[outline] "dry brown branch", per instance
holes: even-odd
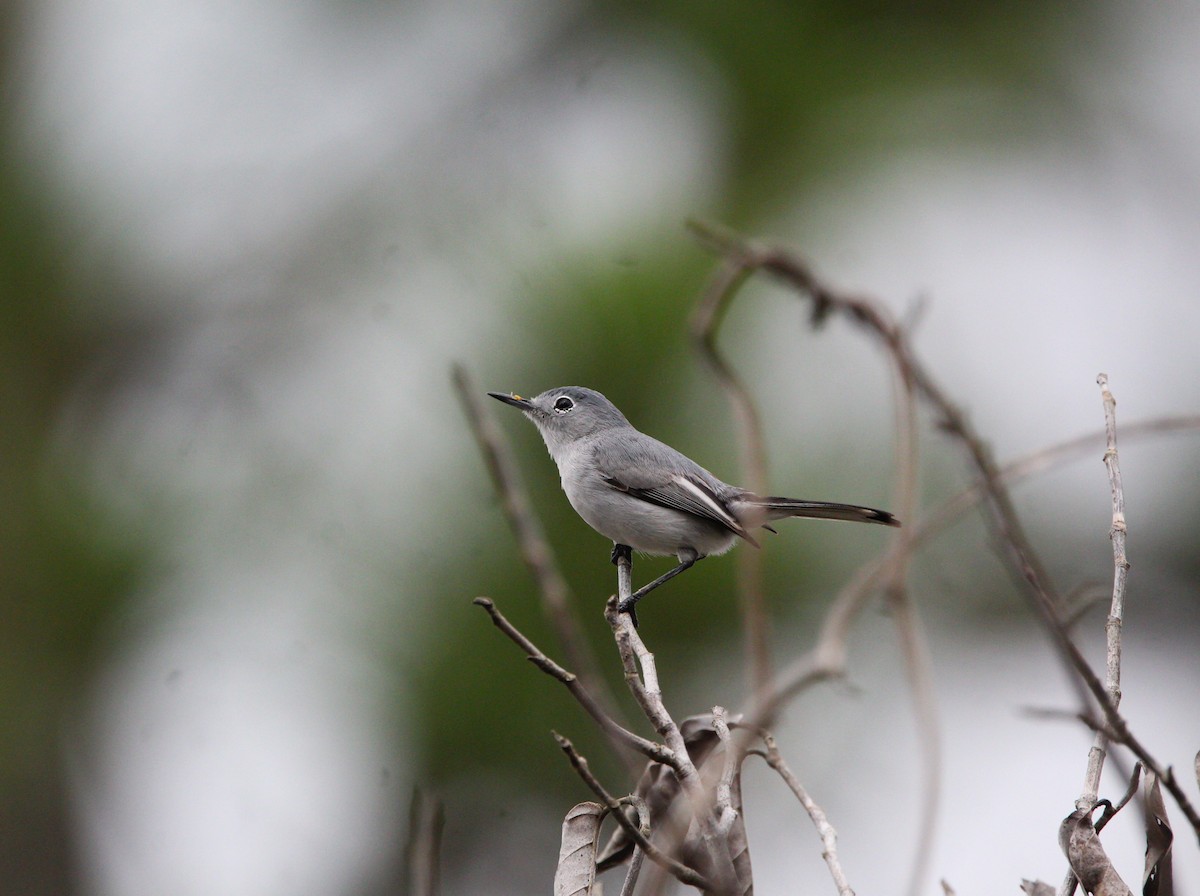
[[[849,885],[841,866],[837,850],[837,834],[821,807],[814,801],[784,761],[772,736],[768,732],[761,733],[766,749],[762,751],[756,749],[749,751],[765,759],[769,766],[777,772],[796,796],[814,824],[822,843],[822,856],[826,863],[840,896],[854,896],[854,892]]]
[[[892,609],[913,697],[922,759],[923,799],[916,854],[909,892],[916,895],[926,876],[935,825],[940,779],[940,741],[928,650],[907,587],[908,564],[911,557],[917,505],[918,444],[913,362],[901,349],[906,343],[901,329],[880,306],[860,300],[855,314],[871,319],[884,339],[896,371],[896,513],[911,527],[896,534],[877,581],[871,576],[868,589],[856,592],[838,606],[854,612],[833,618],[848,622],[876,586],[880,587]],[[727,393],[739,420],[744,473],[765,480],[765,462],[761,426],[751,395],[716,348],[716,336],[721,322],[739,288],[764,257],[756,259],[737,253],[726,253],[693,315],[691,329],[694,338]],[[762,594],[749,593],[746,612],[749,647],[755,672],[751,717],[761,724],[769,724],[785,696],[812,679],[841,674],[844,657],[844,630],[839,625],[837,638],[823,643],[799,668],[790,669],[791,683],[775,690],[761,677],[770,667],[755,651],[765,651],[765,645],[755,643],[757,626],[765,626],[765,617],[754,615],[762,610]],[[764,490],[762,481],[751,483],[752,490]],[[810,289],[816,280],[806,280]]]
[[[727,258],[711,279],[692,314],[689,330],[701,357],[707,362],[727,396],[735,416],[743,486],[756,494],[767,494],[767,462],[761,419],[749,391],[717,348],[717,335],[729,305],[750,272]],[[743,621],[748,679],[752,694],[764,695],[771,684],[772,674],[768,618],[763,586],[762,552],[742,550],[737,553],[739,602]]]
[[[504,634],[524,651],[531,662],[544,672],[564,684],[572,695],[605,732],[654,761],[670,762],[672,753],[662,745],[649,740],[627,729],[609,715],[579,678],[553,661],[507,619],[489,598],[478,597],[473,601],[488,613],[493,622]]]
[[[930,654],[915,603],[911,597],[907,583],[918,509],[919,446],[916,399],[909,369],[894,357],[895,365],[896,448],[894,505],[899,518],[907,522],[893,537],[891,548],[885,558],[883,591],[899,639],[912,698],[921,760],[921,801],[914,860],[908,890],[909,896],[915,896],[922,891],[932,856],[941,786],[941,739]]]
[[[892,609],[913,697],[922,759],[922,802],[916,857],[908,891],[915,896],[925,879],[932,846],[940,784],[940,740],[928,651],[906,584],[912,537],[903,532],[894,539],[885,568],[882,587]],[[766,464],[761,422],[750,393],[716,346],[716,339],[723,318],[752,269],[743,259],[725,256],[704,292],[692,316],[690,330],[703,358],[707,361],[727,395],[737,418],[743,476],[752,492],[766,493]],[[765,606],[762,590],[761,555],[755,552],[739,553],[739,592],[742,598],[753,706],[760,706],[772,701],[771,675]],[[893,352],[897,374],[897,448],[896,505],[898,516],[911,525],[916,517],[918,440],[911,370],[902,357]],[[813,671],[813,675],[840,674],[841,650],[835,664]],[[900,329],[877,307],[876,319],[897,335]]]
[[[517,467],[502,431],[481,400],[482,393],[477,389],[465,367],[456,363],[452,369],[452,378],[475,439],[480,449],[509,524],[517,540],[523,561],[537,584],[544,615],[551,627],[568,662],[609,716],[620,718],[615,699],[602,676],[572,605],[569,589],[557,565],[539,520],[533,511]]]
[[[418,788],[414,788],[410,805],[409,826],[403,857],[404,879],[407,893],[411,896],[436,896],[440,888],[440,859],[444,821],[444,808],[441,802],[424,793]]]
[[[646,856],[669,871],[681,882],[709,892],[713,887],[702,874],[665,854],[654,845],[640,828],[631,821],[622,810],[622,801],[612,796],[590,770],[587,760],[579,753],[568,739],[555,732],[554,737],[576,771],[584,782],[608,808],[614,818]]]
[[[1003,465],[999,470],[999,479],[1005,486],[1049,470],[1104,445],[1106,433],[1103,429],[1041,449]],[[976,483],[948,499],[929,512],[921,522],[914,536],[915,546],[923,545],[983,500],[984,487]],[[1126,440],[1167,433],[1200,430],[1200,415],[1184,415],[1157,418],[1123,426],[1122,438]]]
[[[1137,792],[1142,773],[1142,767],[1140,763],[1135,763],[1126,792],[1115,806],[1107,801],[1100,801],[1106,806],[1101,816],[1095,823],[1095,828],[1098,834],[1133,798]]]
[[[934,408],[941,428],[961,442],[980,476],[984,491],[984,503],[998,540],[1016,577],[1031,591],[1052,601],[1056,599],[1052,585],[1024,532],[985,441],[977,434],[964,412],[953,403],[912,352],[903,330],[891,322],[877,303],[862,297],[840,292],[822,282],[803,260],[783,249],[753,244],[728,231],[693,223],[693,229],[713,250],[748,272],[762,270],[777,277],[812,302],[811,320],[817,325],[836,313],[865,329],[882,342],[918,394]]]
[[[607,602],[605,616],[613,631],[627,684],[646,717],[664,741],[673,758],[666,762],[674,771],[687,798],[702,839],[705,855],[710,858],[716,893],[740,893],[727,838],[721,835],[712,812],[713,803],[689,754],[680,728],[664,706],[654,658],[639,636],[630,614],[618,612],[616,607],[631,594],[631,561],[628,552],[617,555],[618,577],[618,594]]]
[[[766,725],[771,724],[781,706],[807,686],[844,675],[846,640],[853,622],[869,598],[879,587],[889,555],[860,568],[834,601],[825,615],[816,646],[783,669],[777,677],[775,685],[764,701],[749,715]],[[1105,433],[1101,430],[1051,446],[1010,462],[1000,468],[999,479],[1007,485],[1046,472],[1103,444]],[[980,484],[967,488],[941,503],[909,529],[913,550],[928,543],[983,499],[985,491]],[[1124,440],[1200,429],[1200,416],[1161,417],[1125,426],[1122,433]],[[1198,753],[1197,777],[1200,782],[1200,757]]]
[[[841,293],[820,281],[804,261],[783,249],[753,245],[732,233],[709,226],[693,224],[693,228],[712,249],[750,273],[760,269],[775,276],[812,301],[814,323],[822,322],[833,314],[840,314],[880,339],[909,376],[917,393],[936,411],[939,427],[961,444],[979,477],[985,516],[1011,573],[1029,599],[1063,659],[1102,708],[1118,740],[1129,748],[1149,770],[1159,775],[1200,839],[1200,817],[1172,774],[1158,763],[1129,729],[1121,714],[1111,705],[1105,687],[1070,638],[1053,585],[1023,529],[987,443],[977,433],[964,412],[953,403],[912,352],[903,332],[882,317],[877,304],[860,297]],[[791,684],[797,687],[835,672],[814,653]],[[827,649],[835,651],[842,645],[826,645]],[[872,572],[865,572],[864,579],[872,579]]]

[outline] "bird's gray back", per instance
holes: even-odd
[[[662,486],[674,476],[682,475],[707,484],[716,494],[723,495],[737,490],[718,479],[690,458],[668,445],[630,427],[598,433],[589,440],[588,448],[597,469],[605,476],[610,477],[631,488],[646,489]]]

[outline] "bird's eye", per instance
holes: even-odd
[[[560,396],[555,402],[554,407],[555,411],[561,414],[564,414],[570,411],[574,405],[571,399],[566,396]]]

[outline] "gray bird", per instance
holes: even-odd
[[[625,598],[617,608],[632,615],[637,601],[702,558],[731,550],[738,536],[758,548],[751,531],[760,526],[774,532],[767,522],[791,516],[901,525],[889,512],[860,506],[760,496],[724,482],[675,449],[635,429],[607,397],[589,388],[569,386],[551,389],[531,398],[490,391],[489,396],[518,408],[535,424],[560,472],[561,484],[572,507],[592,528],[613,542],[612,562],[634,550],[654,556],[676,555],[679,565]]]

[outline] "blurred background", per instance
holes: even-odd
[[[4,4],[0,122],[0,594],[0,877],[11,894],[380,894],[400,892],[409,800],[414,786],[445,801],[445,893],[547,892],[565,810],[588,796],[548,736],[552,727],[576,740],[615,791],[630,786],[583,714],[500,637],[470,600],[485,593],[547,649],[553,644],[449,382],[451,362],[464,362],[481,388],[531,393],[568,382],[600,388],[641,428],[677,445],[728,480],[738,476],[732,415],[687,342],[685,320],[715,263],[683,227],[694,216],[797,247],[834,284],[872,294],[914,323],[916,347],[1005,461],[1103,426],[1096,373],[1108,372],[1124,424],[1199,406],[1200,8],[1196,4],[436,2],[13,0]],[[937,680],[944,764],[938,834],[924,891],[1015,892],[1022,877],[1062,880],[1056,830],[1080,791],[1090,736],[1075,724],[1029,717],[1028,707],[1074,709],[1073,691],[976,520],[964,522],[924,550],[912,577]],[[893,417],[887,366],[875,346],[841,322],[811,332],[801,303],[766,280],[751,283],[731,316],[721,342],[762,403],[774,493],[888,506]],[[921,783],[916,733],[890,619],[872,609],[855,629],[851,683],[806,693],[777,731],[785,756],[839,829],[844,870],[858,892],[901,893],[912,865]],[[1123,708],[1141,738],[1185,779],[1200,740],[1199,453],[1190,434],[1122,442],[1132,570],[1127,604]],[[642,625],[678,718],[744,698],[732,558],[712,559],[647,602]],[[887,532],[796,521],[764,546],[777,659],[799,655],[840,584],[886,543]],[[1097,448],[1017,488],[1019,506],[1062,591],[1110,581],[1109,489]],[[601,605],[614,586],[607,545],[570,512],[534,428],[496,404],[605,668],[616,671]],[[748,825],[760,892],[833,892],[806,816],[758,766],[747,772]],[[927,507],[968,481],[960,452],[927,427],[922,470]],[[1108,851],[1136,889],[1143,847],[1136,812],[1106,830]],[[1179,889],[1200,887],[1200,861],[1176,811]],[[1104,610],[1084,617],[1077,636],[1099,659]],[[639,561],[637,579],[665,570],[670,561]],[[1102,793],[1119,796],[1125,780],[1108,773]]]

